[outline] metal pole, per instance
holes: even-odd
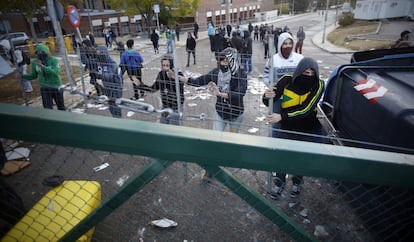
[[[76,83],[74,81],[72,77],[71,68],[69,62],[64,44],[64,42],[61,29],[59,22],[57,20],[55,8],[53,2],[53,0],[47,0],[47,5],[50,13],[51,20],[53,24],[54,30],[56,34],[56,39],[60,41],[58,41],[59,48],[61,53],[68,80],[69,80],[71,87],[76,87]]]
[[[325,43],[325,39],[326,27],[327,20],[328,8],[329,0],[327,0],[326,3],[325,17],[324,22],[323,34],[322,39],[322,43]]]
[[[273,35],[268,35],[268,40],[269,50],[268,54],[270,54],[269,61],[269,88],[273,89],[275,76],[275,70],[273,60],[273,56],[275,52],[274,40]],[[272,190],[272,172],[269,172],[267,182],[268,182],[267,191],[269,194]],[[268,109],[268,114],[273,114],[273,103],[274,99],[272,97],[270,100],[269,98]],[[269,123],[268,137],[272,137],[273,135],[273,125]]]
[[[91,9],[89,5],[89,0],[86,0],[86,7],[88,10],[88,17],[90,30],[93,34],[93,29],[91,21],[90,14]]]
[[[282,12],[282,0],[280,0],[279,7],[279,16],[281,16]]]
[[[228,18],[227,22],[230,26],[231,24],[231,16],[230,11],[231,7],[230,9],[231,4],[231,0],[228,0],[227,8],[228,6],[227,13]]]

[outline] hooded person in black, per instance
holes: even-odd
[[[269,105],[269,99],[272,98],[274,102],[282,97],[281,113],[274,113],[267,116],[268,123],[281,123],[281,129],[288,132],[279,132],[278,138],[282,138],[313,142],[319,141],[313,136],[298,133],[316,134],[317,135],[321,133],[321,125],[317,118],[317,104],[321,98],[324,90],[324,81],[319,79],[319,72],[317,63],[314,59],[306,57],[299,62],[293,75],[287,74],[280,79],[272,90],[266,90],[263,99],[265,105]],[[274,182],[277,187],[271,191],[271,196],[276,199],[280,196],[285,186],[286,180],[286,173],[277,173]],[[293,184],[291,193],[291,197],[297,196],[300,192],[299,187],[303,182],[302,176],[294,176],[292,178]],[[295,133],[289,132],[294,131]]]
[[[170,108],[174,112],[170,113],[166,112],[162,113],[161,112],[160,123],[176,125],[182,125],[181,113],[183,109],[184,97],[184,84],[181,80],[179,83],[179,90],[177,90],[174,69],[174,63],[172,57],[166,55],[161,60],[161,70],[158,74],[154,83],[150,86],[143,84],[139,86],[139,89],[151,92],[161,91],[160,92],[162,104],[162,108],[165,109]],[[180,71],[178,71],[178,79],[182,80],[184,74]],[[177,101],[180,100],[180,103]]]

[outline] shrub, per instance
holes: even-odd
[[[338,21],[338,24],[342,27],[344,27],[350,25],[354,23],[354,17],[352,13],[344,13],[344,15],[343,13]]]

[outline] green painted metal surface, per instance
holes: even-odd
[[[0,136],[4,137],[44,143],[147,156],[165,160],[177,160],[197,163],[203,165],[235,167],[267,171],[277,171],[302,175],[362,183],[414,188],[414,155],[386,152],[364,149],[312,143],[298,141],[232,133],[144,122],[133,120],[127,120],[91,115],[87,115],[4,104],[0,104]]]
[[[293,240],[298,241],[317,241],[317,239],[313,237],[306,232],[303,227],[298,224],[291,219],[287,215],[277,208],[262,195],[251,189],[246,185],[239,179],[226,170],[226,169],[214,166],[203,166],[210,174],[214,174],[215,178],[226,186],[243,200],[255,209],[265,217],[267,218],[275,224],[279,226],[280,229],[290,235]]]
[[[174,162],[167,161],[160,161],[156,160],[143,169],[132,179],[128,182],[115,194],[99,207],[64,236],[60,241],[63,242],[67,241],[68,242],[75,241],[84,234],[90,229],[95,226],[109,215],[136,193],[140,190],[153,179]]]
[[[268,201],[260,194],[250,188],[220,166],[269,171],[277,170],[282,172],[347,181],[414,188],[414,156],[410,155],[338,146],[231,133],[137,121],[90,115],[84,115],[58,111],[0,104],[0,137],[44,143],[130,154],[147,156],[165,160],[177,160],[198,163],[236,194],[297,241],[316,241],[306,231]],[[119,191],[65,236],[61,241],[73,241],[91,228],[95,226],[171,164],[169,161],[155,161],[145,168]]]

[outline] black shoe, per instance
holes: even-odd
[[[290,196],[293,198],[297,197],[300,193],[299,185],[294,185],[293,184],[292,189],[290,193]]]
[[[268,193],[272,199],[277,200],[278,200],[282,197],[283,187],[277,187],[277,186],[269,192]]]
[[[187,64],[186,67],[189,67],[189,64]]]

